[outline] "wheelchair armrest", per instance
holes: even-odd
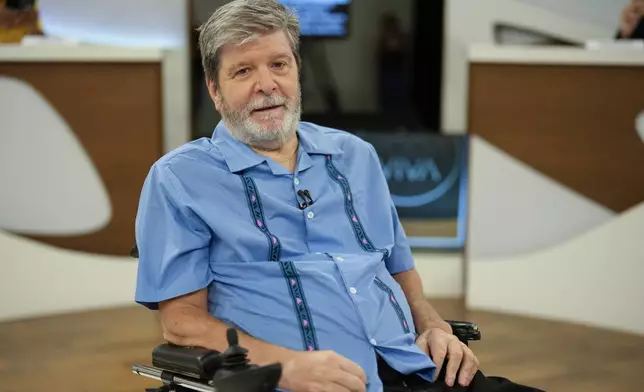
[[[159,388],[153,388],[147,390],[159,392],[196,390],[202,392],[218,391],[223,392],[271,392],[276,389],[282,373],[282,366],[278,363],[260,366],[250,364],[247,354],[247,350],[239,346],[237,333],[234,328],[228,328],[227,333],[229,347],[225,352],[221,353],[217,351],[199,347],[178,346],[170,343],[160,344],[153,350],[152,357],[153,367],[135,364],[131,370],[136,374],[162,381],[164,385]]]
[[[481,333],[477,324],[470,322],[449,320],[445,320],[451,327],[454,335],[462,342],[467,345],[469,341],[481,340]]]
[[[169,343],[159,345],[152,350],[152,365],[160,369],[185,376],[201,380],[212,380],[215,372],[221,367],[223,360],[221,353],[216,351],[198,347],[187,347],[174,345]]]

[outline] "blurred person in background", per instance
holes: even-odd
[[[644,39],[644,0],[631,0],[629,4],[626,5],[621,14],[619,30],[617,37],[619,39]]]
[[[230,325],[240,330],[239,343],[247,349],[252,364],[282,363],[281,389],[296,392],[383,392],[441,391],[512,392],[536,391],[502,378],[484,376],[474,353],[454,335],[450,324],[443,320],[428,302],[374,146],[347,132],[300,121],[301,108],[299,20],[276,0],[234,0],[219,8],[200,29],[199,41],[209,93],[222,118],[210,138],[195,140],[165,155],[153,165],[145,181],[136,218],[136,241],[140,252],[135,301],[153,310],[160,310],[165,339],[177,345],[203,347],[222,352],[227,348],[226,331]]]
[[[410,103],[409,75],[411,74],[409,56],[410,50],[408,36],[403,32],[399,18],[394,13],[386,13],[381,17],[379,35],[377,44],[376,63],[378,71],[378,96],[380,111],[386,113],[403,114],[402,112],[409,109]]]
[[[32,35],[42,35],[42,32],[36,0],[0,0],[0,43],[20,43],[25,36]]]

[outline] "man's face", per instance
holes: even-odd
[[[282,146],[284,142],[294,136],[298,126],[301,109],[301,97],[297,64],[286,35],[283,30],[261,37],[242,46],[230,45],[223,47],[221,51],[218,88],[214,82],[209,82],[209,90],[217,109],[235,137],[254,147],[266,149],[276,149]]]

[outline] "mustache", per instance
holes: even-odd
[[[289,106],[289,101],[287,98],[277,95],[272,95],[250,102],[246,107],[246,112],[249,113],[255,110],[276,106],[280,106],[282,105]]]

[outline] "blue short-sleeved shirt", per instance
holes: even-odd
[[[370,144],[349,133],[302,122],[298,130],[299,148],[296,172],[292,173],[269,158],[263,157],[232,137],[223,123],[219,123],[212,136],[191,142],[167,154],[154,164],[143,186],[136,222],[136,239],[140,253],[135,300],[151,309],[157,309],[158,302],[205,288],[209,290],[208,308],[213,316],[257,338],[296,350],[332,350],[359,364],[367,373],[370,392],[383,389],[377,371],[377,354],[402,374],[416,373],[430,381],[436,370],[432,360],[415,345],[416,334],[411,312],[402,289],[391,275],[413,268],[414,262],[376,153]],[[299,191],[307,191],[314,203],[301,209]]]

